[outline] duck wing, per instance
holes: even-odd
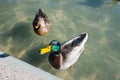
[[[86,40],[85,38],[87,38],[87,34],[85,33],[84,33],[82,34],[81,35],[74,38],[70,40],[69,40],[62,44],[61,49],[61,53],[64,54],[69,54],[74,48],[82,46],[84,42],[85,44]]]
[[[85,33],[81,34],[81,35],[74,38],[68,41],[63,44],[62,43],[61,49],[61,53],[63,58],[61,59],[63,59],[62,64],[63,64],[61,68],[65,69],[65,68],[69,67],[75,63],[78,59],[81,53],[83,52],[85,43],[86,43],[88,36],[88,34],[86,33]]]

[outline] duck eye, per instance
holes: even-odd
[[[61,48],[58,46],[52,46],[52,50],[55,51],[57,51]]]

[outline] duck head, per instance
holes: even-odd
[[[39,53],[42,54],[51,53],[57,55],[60,53],[61,47],[60,42],[56,40],[52,40],[48,46],[39,50]]]

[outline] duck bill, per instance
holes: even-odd
[[[38,26],[34,26],[35,29],[38,29],[40,27]]]
[[[47,46],[46,48],[43,48],[39,50],[39,52],[41,55],[51,52],[51,46]]]

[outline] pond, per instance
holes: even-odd
[[[64,80],[120,80],[120,26],[120,2],[116,2],[115,0],[1,0],[0,3],[0,50],[9,54],[10,55],[20,59],[26,62],[44,70],[63,79]],[[79,59],[72,68],[68,69],[64,71],[57,70],[52,67],[51,66],[48,61],[48,56],[49,54],[44,55],[40,55],[38,51],[39,49],[44,47],[48,45],[50,41],[55,39],[60,41],[62,43],[81,34],[81,33],[86,32],[87,32],[89,36],[87,43],[86,43],[84,52],[81,55]],[[33,30],[32,23],[33,20],[35,15],[39,8],[41,8],[47,15],[51,22],[52,26],[51,32],[48,35],[44,36],[40,36],[36,34]]]

